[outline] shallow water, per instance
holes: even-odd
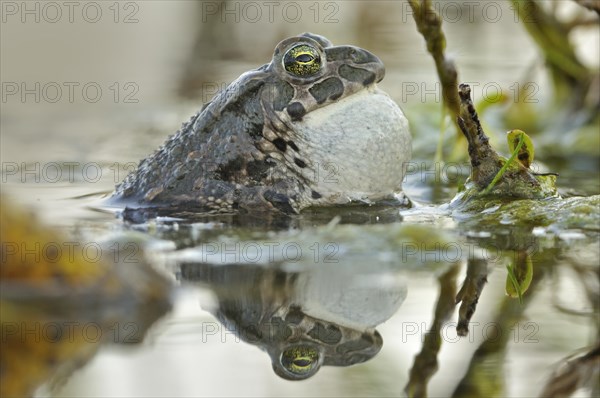
[[[384,60],[388,72],[381,86],[402,106],[413,124],[429,109],[422,102],[434,100],[435,72],[403,2],[320,2],[318,21],[308,3],[300,3],[305,16],[294,24],[282,17],[268,21],[225,23],[214,28],[233,44],[218,54],[197,99],[184,101],[175,96],[176,85],[194,36],[193,2],[137,2],[136,24],[114,23],[109,5],[102,3],[105,18],[93,25],[84,20],[30,23],[10,18],[2,27],[2,81],[30,84],[56,82],[98,83],[105,95],[97,102],[62,99],[54,103],[42,98],[12,96],[2,103],[2,193],[34,210],[47,223],[56,227],[69,238],[90,242],[111,239],[121,242],[133,241],[147,252],[147,260],[175,285],[172,311],[155,323],[141,344],[120,344],[134,320],[121,319],[116,327],[105,329],[107,341],[83,368],[38,390],[37,396],[401,396],[407,383],[422,384],[431,368],[420,368],[411,379],[410,371],[434,324],[435,307],[453,306],[455,294],[469,272],[478,269],[468,261],[482,257],[490,271],[466,337],[457,337],[458,305],[439,326],[442,342],[437,358],[439,367],[427,384],[430,396],[450,396],[461,382],[473,386],[490,385],[489,396],[529,396],[538,394],[558,361],[595,342],[598,324],[584,286],[597,273],[599,229],[595,212],[596,227],[492,224],[454,216],[442,205],[450,201],[469,169],[464,164],[430,173],[431,157],[438,136],[415,137],[414,167],[404,183],[405,192],[418,206],[410,210],[382,206],[311,210],[292,218],[233,217],[181,219],[164,217],[137,224],[125,223],[101,204],[103,199],[137,162],[155,148],[224,83],[267,60],[277,40],[305,30],[324,34],[335,43],[349,42],[369,49]],[[495,83],[508,93],[538,61],[534,48],[505,3],[493,2],[503,11],[498,21],[476,14],[472,24],[449,8],[444,12],[450,48],[466,81]],[[267,351],[299,340],[308,326],[283,319],[300,307],[305,318],[331,327],[322,339],[327,348],[339,346],[338,333],[368,353],[348,358],[337,352],[326,355],[327,361],[369,361],[351,366],[323,366],[314,377],[300,383],[276,376]],[[563,196],[600,194],[598,157],[554,160],[536,156],[561,176],[558,181]],[[535,279],[522,304],[505,296],[506,267],[523,249],[532,253]],[[472,362],[488,379],[470,373],[464,378],[474,353],[485,340],[499,343],[498,349]],[[597,33],[579,41],[594,62],[597,57]],[[548,91],[539,72],[534,80],[540,87],[540,101]],[[337,23],[325,23],[325,13],[336,10]],[[123,100],[136,86],[135,103]],[[257,338],[251,330],[262,327],[264,339]],[[292,337],[278,330],[292,324]],[[136,7],[120,10],[123,18]],[[375,328],[384,342],[378,345]],[[587,291],[598,292],[593,282]],[[40,69],[40,56],[48,62]],[[225,263],[244,264],[236,268]]]

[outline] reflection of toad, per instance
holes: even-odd
[[[375,356],[381,349],[383,341],[375,327],[389,318],[399,307],[406,295],[406,287],[396,274],[371,270],[368,274],[358,268],[339,264],[299,270],[286,271],[276,265],[264,266],[233,264],[212,266],[204,263],[182,263],[181,268],[182,280],[206,283],[218,298],[218,307],[213,311],[218,319],[244,341],[256,345],[267,352],[271,358],[273,369],[280,377],[291,380],[302,380],[315,375],[322,365],[347,366],[367,361]]]

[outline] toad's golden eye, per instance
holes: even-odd
[[[321,59],[319,53],[313,46],[302,44],[289,49],[284,55],[283,60],[284,68],[289,72],[300,77],[315,75],[321,68]]]
[[[282,352],[280,361],[283,367],[289,372],[297,376],[309,375],[319,364],[319,354],[317,350],[313,348],[305,346],[297,346],[295,347],[289,348]]]

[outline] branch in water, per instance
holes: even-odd
[[[509,163],[506,158],[499,155],[491,146],[488,138],[483,130],[470,96],[470,87],[462,83],[459,87],[460,105],[460,113],[457,119],[458,125],[468,141],[468,151],[472,167],[470,179],[467,183],[471,185],[469,193],[464,195],[465,200],[474,195],[485,194],[518,198],[540,199],[556,195],[556,175],[542,175],[536,174],[519,162]],[[497,182],[490,190],[486,189],[506,164],[505,171],[498,177]]]
[[[458,125],[468,141],[468,152],[471,162],[472,169],[471,174],[471,178],[479,187],[484,188],[493,178],[502,167],[502,163],[499,156],[489,143],[489,139],[483,130],[476,111],[470,96],[471,90],[469,85],[465,84],[460,84],[458,93],[460,98],[460,113],[458,117]]]

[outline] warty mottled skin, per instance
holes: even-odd
[[[334,46],[324,37],[307,33],[281,41],[277,46],[271,62],[257,69],[244,73],[187,122],[154,153],[140,162],[139,166],[117,187],[110,201],[114,204],[125,204],[130,208],[184,206],[199,212],[220,213],[274,211],[296,213],[308,206],[342,204],[354,201],[372,202],[393,197],[400,190],[411,149],[408,123],[399,107],[375,85],[384,78],[384,66],[376,56],[363,49],[352,46]]]

